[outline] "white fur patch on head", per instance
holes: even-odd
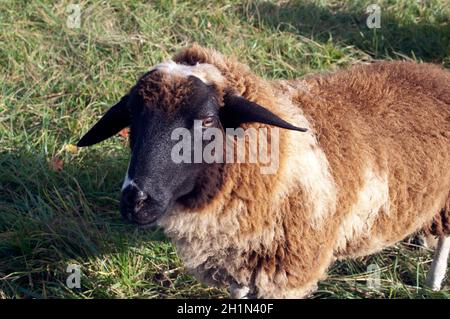
[[[121,190],[122,192],[127,186],[128,188],[128,186],[133,184],[133,181],[129,178],[128,173],[127,171],[127,173],[124,180]]]
[[[198,63],[192,66],[190,65],[178,64],[171,60],[168,60],[156,66],[154,69],[164,72],[170,75],[185,77],[194,76],[198,78],[206,84],[216,83],[219,84],[223,83],[225,80],[218,69],[214,66],[210,64],[204,63]]]
[[[135,184],[132,179],[129,178],[129,173],[128,175],[129,168],[129,164],[127,170],[125,177],[121,190],[122,191],[130,185],[135,185]]]

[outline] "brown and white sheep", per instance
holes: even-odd
[[[157,223],[173,241],[188,270],[204,282],[214,285],[229,285],[234,297],[252,296],[268,298],[304,297],[314,291],[319,280],[325,278],[327,270],[336,259],[352,258],[375,253],[417,232],[424,231],[439,236],[439,243],[428,282],[434,289],[438,289],[445,275],[450,238],[450,73],[439,66],[409,62],[379,62],[368,65],[361,65],[333,73],[294,80],[265,80],[252,73],[248,67],[213,50],[194,45],[176,54],[171,61],[163,63],[141,78],[130,93],[140,97],[147,108],[169,113],[180,107],[185,99],[192,100],[189,78],[195,77],[210,86],[220,107],[226,107],[229,92],[263,107],[297,127],[307,128],[307,132],[281,129],[279,168],[276,174],[261,174],[257,164],[239,163],[209,166],[197,181],[195,201],[186,200],[186,195],[157,217]],[[105,120],[81,142],[80,146],[90,145],[108,137],[130,123],[122,119],[126,113],[122,109],[134,107],[129,100],[113,120]],[[128,177],[124,187],[136,184],[136,168],[132,173],[135,179]],[[263,127],[267,124],[249,121],[243,127]],[[132,157],[132,165],[149,160]],[[113,127],[102,133],[108,125]]]

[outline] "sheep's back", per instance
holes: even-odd
[[[336,248],[343,255],[357,255],[370,253],[400,240],[430,222],[445,206],[450,190],[450,72],[433,65],[408,62],[383,62],[370,65],[359,66],[332,74],[307,78],[296,93],[294,99],[312,125],[320,146],[325,151],[338,191],[338,208],[333,223],[339,223],[336,241],[341,246]],[[385,182],[387,202],[362,212],[361,207],[366,208],[371,196],[378,196],[377,192],[382,190]]]

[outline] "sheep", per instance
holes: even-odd
[[[141,77],[136,84],[78,143],[80,147],[96,144],[130,125],[131,158],[122,190],[121,209],[123,217],[140,225],[159,225],[173,242],[188,271],[206,284],[229,287],[233,298],[305,298],[317,289],[318,282],[326,277],[327,270],[334,261],[373,254],[414,234],[422,232],[439,236],[439,241],[427,283],[436,291],[445,277],[450,239],[450,73],[439,66],[409,62],[379,62],[292,80],[264,80],[250,71],[249,67],[216,51],[194,44],[182,50]],[[261,174],[260,163],[173,163],[168,156],[173,145],[169,133],[179,126],[190,127],[193,118],[200,119],[202,128],[279,128],[279,166],[275,174]]]

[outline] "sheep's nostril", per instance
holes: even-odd
[[[138,211],[143,208],[144,205],[146,200],[148,197],[144,192],[140,191],[138,191],[135,196],[134,201],[134,207],[135,211]]]
[[[136,196],[136,201],[137,201],[141,202],[146,200],[148,198],[147,194],[142,191],[138,190],[140,191],[137,191]]]
[[[129,186],[123,192],[122,196],[123,204],[129,209],[133,209],[136,211],[140,209],[144,206],[145,202],[148,198],[148,195],[144,192],[140,190],[135,187]]]

